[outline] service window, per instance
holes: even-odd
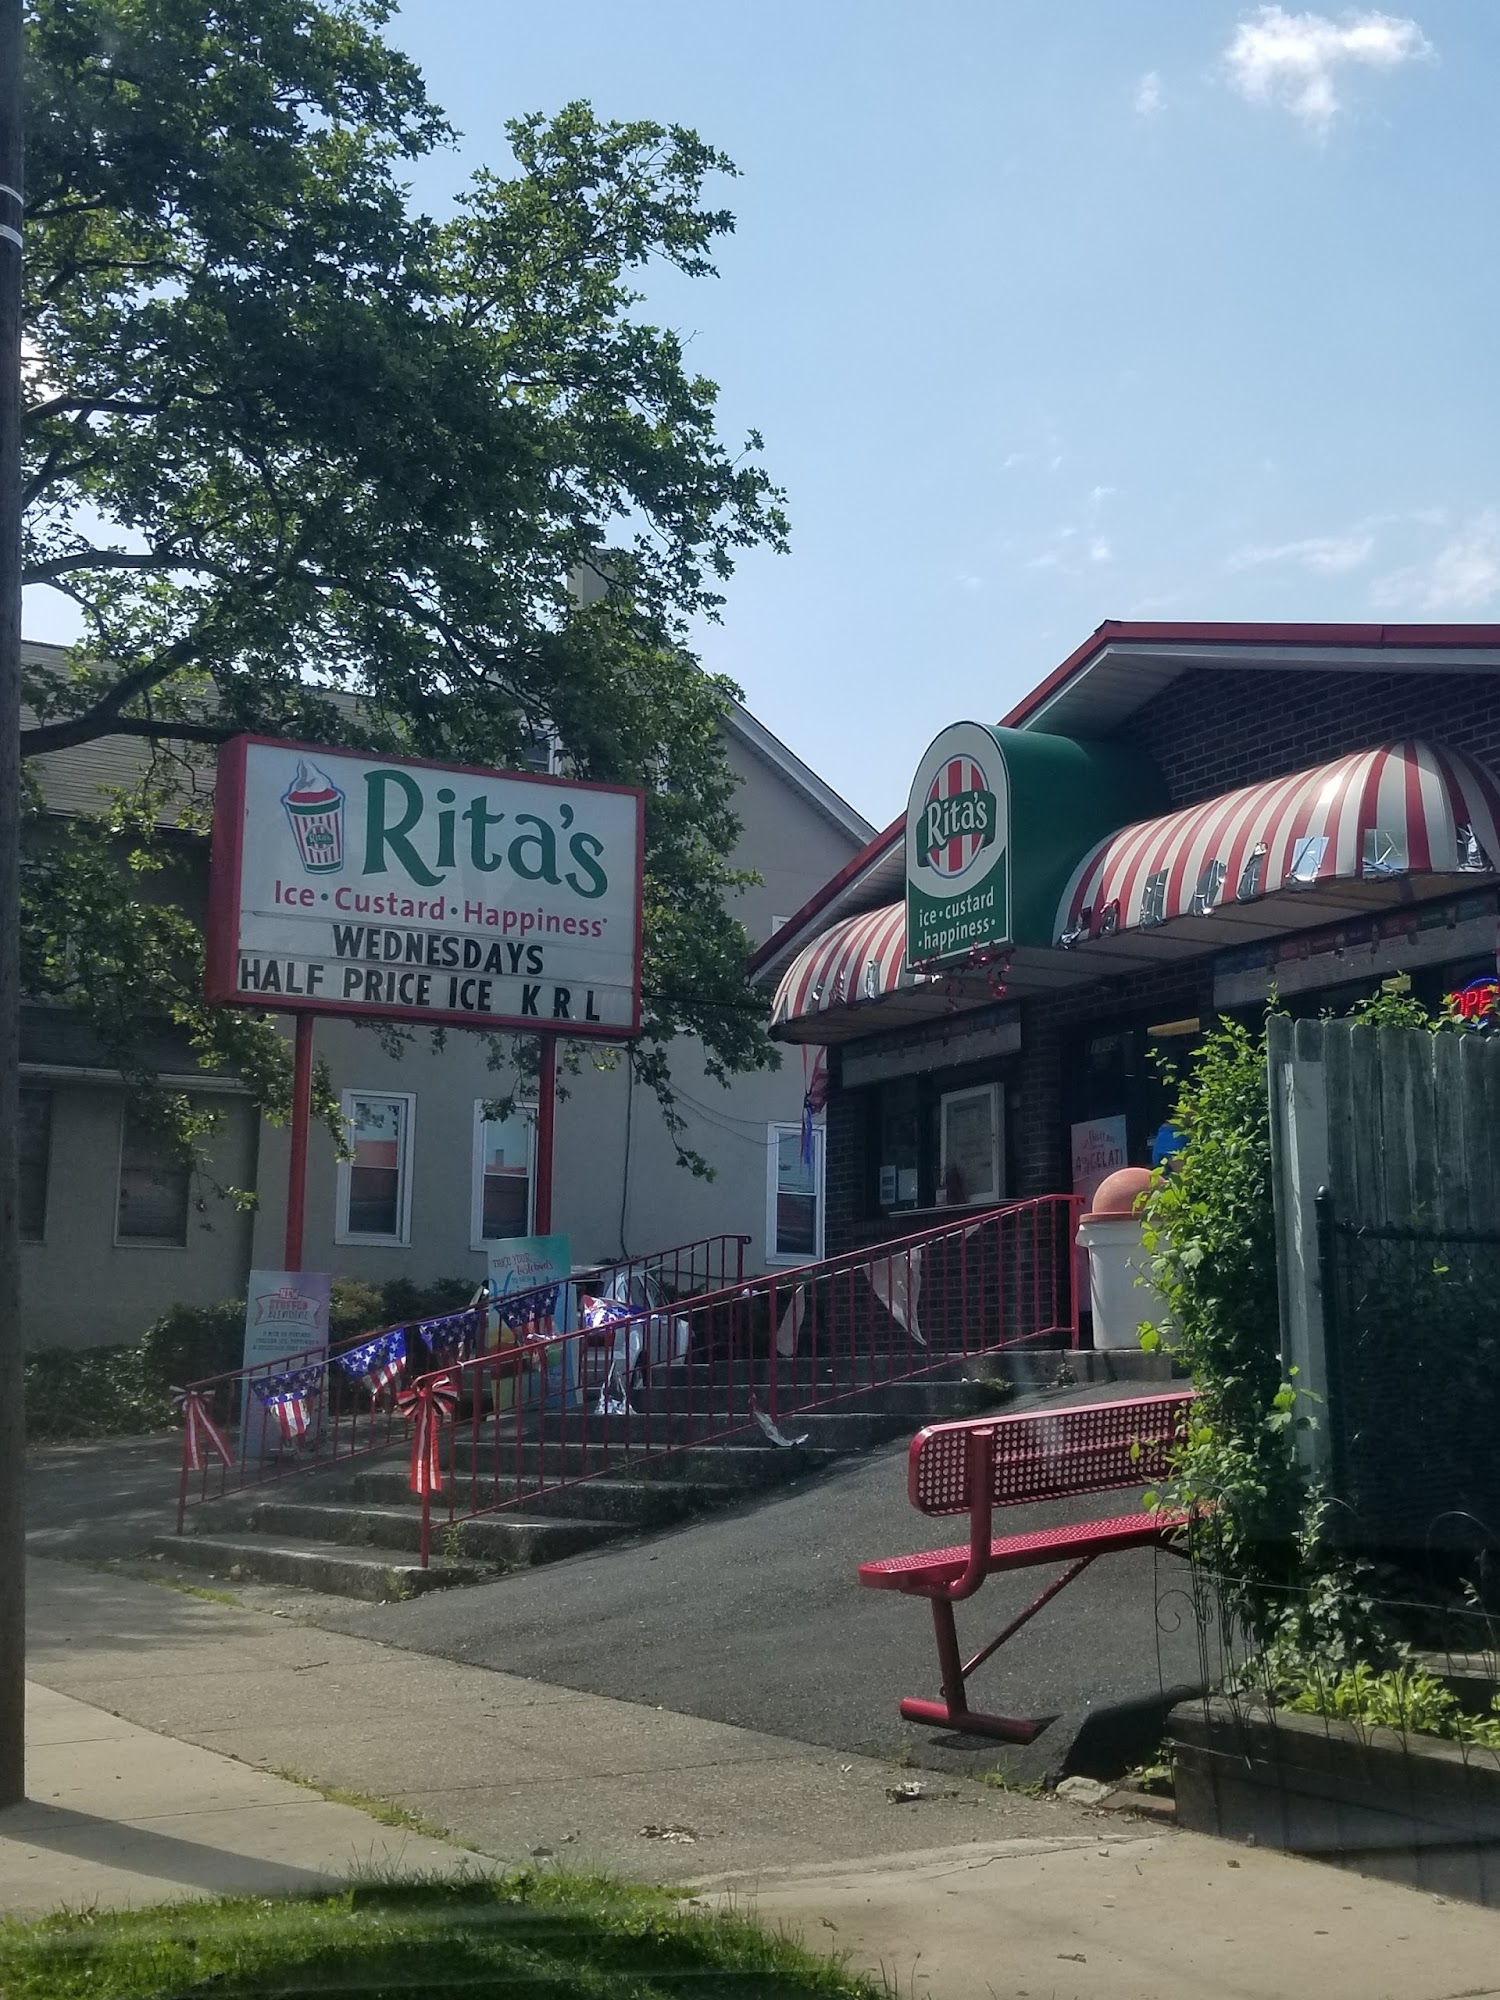
[[[156,1247],[182,1247],[186,1245],[191,1173],[190,1164],[176,1146],[127,1103],[123,1106],[117,1199],[116,1244]]]
[[[344,1092],[342,1105],[352,1144],[352,1158],[339,1163],[337,1242],[405,1245],[410,1241],[412,1096]]]
[[[797,1125],[774,1125],[769,1128],[768,1167],[767,1262],[784,1264],[815,1261],[823,1255],[824,1135],[822,1128],[812,1129],[810,1157],[805,1154],[802,1128]]]
[[[1000,1085],[991,1083],[943,1094],[940,1101],[939,1166],[937,1193],[939,1202],[950,1205],[998,1202],[1002,1197],[1002,1141]]]
[[[531,1227],[534,1123],[531,1111],[520,1108],[504,1119],[485,1118],[483,1101],[475,1106],[474,1184],[471,1247],[478,1250],[495,1240],[528,1235]]]
[[[45,1089],[22,1088],[20,1095],[19,1172],[19,1219],[21,1241],[41,1242],[45,1234],[50,1158],[52,1091]]]

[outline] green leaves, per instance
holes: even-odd
[[[693,619],[716,616],[739,550],[786,546],[787,521],[753,435],[740,447],[719,440],[716,385],[686,367],[679,335],[641,319],[637,274],[654,261],[701,280],[734,218],[706,192],[733,165],[684,126],[599,120],[583,102],[509,124],[515,174],[480,173],[445,223],[411,210],[400,167],[448,139],[414,67],[378,34],[391,9],[377,0],[37,0],[29,13],[24,574],[73,600],[87,631],[67,673],[29,675],[27,755],[117,735],[210,742],[246,729],[503,768],[547,731],[574,773],[647,788],[647,1037],[641,1072],[666,1091],[665,1046],[681,1026],[700,1036],[713,1075],[774,1061],[743,976],[747,939],[725,907],[743,881],[726,862],[739,832],[718,724],[733,688],[705,677],[683,647]],[[111,1034],[140,1016],[177,1015],[210,1050],[231,1035],[257,1089],[282,1092],[269,1039],[194,1008],[194,942],[152,913],[141,946],[115,961]],[[33,907],[34,961],[67,954],[118,901],[95,868],[55,910]],[[143,803],[132,836],[141,877],[163,841]],[[70,1005],[104,999],[73,980]]]

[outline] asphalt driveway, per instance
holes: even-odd
[[[1018,1749],[902,1723],[899,1696],[938,1693],[930,1615],[924,1604],[857,1585],[859,1560],[932,1545],[905,1492],[904,1442],[849,1461],[734,1514],[708,1517],[670,1532],[463,1590],[382,1606],[322,1599],[301,1601],[316,1622],[460,1661],[855,1752],[966,1770],[1003,1766],[1020,1780],[1063,1768],[1118,1769],[1155,1748],[1163,1693],[1201,1679],[1184,1563],[1141,1550],[1099,1561],[974,1677],[973,1704],[1003,1713],[1058,1717],[1030,1748]],[[976,1650],[1055,1572],[1039,1570],[990,1581],[959,1614],[960,1640]],[[1066,1510],[1053,1506],[1008,1512],[1007,1530],[1058,1521]],[[1127,1496],[1108,1494],[1071,1506],[1071,1519],[1118,1512]]]

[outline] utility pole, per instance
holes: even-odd
[[[25,1630],[23,1480],[24,1422],[19,1267],[20,866],[21,426],[21,293],[23,190],[22,82],[23,0],[0,0],[0,1808],[24,1799]]]

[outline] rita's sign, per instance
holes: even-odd
[[[394,1017],[622,1038],[638,1033],[643,799],[631,789],[397,760],[242,736],[221,750],[215,811],[208,947],[207,997],[243,1005]]]
[[[906,830],[907,961],[913,965],[964,957],[1010,941],[1008,781],[1004,757],[992,732],[978,723],[960,722],[944,730],[931,745],[918,768],[909,797]]]

